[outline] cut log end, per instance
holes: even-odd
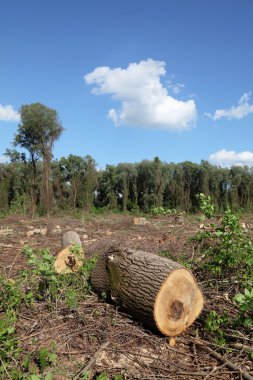
[[[187,269],[181,268],[172,272],[163,283],[157,295],[154,306],[154,317],[158,330],[164,334],[172,337],[180,334],[189,326],[193,323],[200,313],[203,307],[204,301],[203,296],[192,274]]]
[[[65,274],[78,271],[83,264],[82,257],[75,252],[75,247],[79,246],[82,253],[82,247],[80,238],[78,234],[74,231],[68,231],[62,235],[62,246],[63,248],[57,255],[54,265],[56,272],[60,274]],[[83,257],[83,252],[82,255]]]
[[[71,251],[72,245],[69,245],[71,246],[65,248],[61,251],[58,254],[55,261],[54,266],[57,273],[61,274],[65,274],[78,271],[83,264],[83,263],[77,256],[77,255],[72,252]]]
[[[180,264],[173,261],[147,252],[134,250],[127,248],[115,248],[111,247],[108,251],[103,253],[98,261],[91,280],[93,289],[100,294],[104,291],[109,299],[119,306],[124,308],[131,315],[145,324],[156,329],[165,335],[172,337],[179,335],[189,326],[193,323],[200,313],[203,307],[204,302],[202,294],[192,274]]]

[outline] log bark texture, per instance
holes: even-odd
[[[99,293],[105,292],[116,304],[121,306],[131,314],[135,318],[169,336],[175,336],[183,332],[189,325],[193,323],[202,310],[204,301],[202,294],[192,274],[185,268],[181,265],[171,260],[150,253],[129,249],[111,248],[99,258],[91,280],[94,290]]]
[[[82,246],[80,238],[77,232],[73,231],[68,231],[64,233],[62,237],[62,248],[65,248],[73,244],[80,244],[78,245]]]

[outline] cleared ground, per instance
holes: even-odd
[[[253,366],[248,354],[242,349],[223,350],[223,361],[217,360],[207,348],[218,351],[220,350],[209,342],[208,333],[204,331],[203,321],[208,311],[214,307],[223,310],[233,308],[233,302],[228,294],[217,292],[215,285],[211,290],[198,276],[198,272],[195,268],[195,275],[199,281],[206,299],[205,309],[200,318],[182,335],[176,338],[176,346],[170,347],[168,339],[149,330],[113,306],[97,299],[96,295],[92,294],[73,311],[60,307],[51,313],[43,302],[22,310],[17,323],[17,331],[24,352],[33,352],[41,347],[50,346],[51,341],[56,341],[57,365],[54,371],[56,380],[81,378],[79,371],[88,364],[90,359],[95,359],[90,364],[91,378],[94,378],[105,370],[111,380],[117,374],[121,374],[123,379],[240,379],[243,375],[226,367],[223,362],[230,361],[253,375]],[[179,222],[172,216],[166,217],[148,218],[146,223],[142,225],[134,224],[131,216],[108,214],[96,216],[84,215],[82,219],[56,218],[30,220],[19,216],[11,216],[0,220],[0,272],[12,278],[18,275],[18,271],[26,266],[26,260],[22,252],[23,245],[28,243],[31,248],[42,248],[49,247],[52,253],[56,254],[61,248],[61,237],[63,232],[74,229],[80,236],[87,257],[98,254],[112,245],[119,245],[144,250],[157,254],[168,252],[173,260],[187,261],[201,257],[190,237],[200,230],[200,223],[196,217],[185,217]],[[242,336],[241,343],[246,344],[248,338]],[[28,237],[31,230],[38,232]]]

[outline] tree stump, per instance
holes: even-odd
[[[118,305],[123,307],[130,315],[151,327],[154,327],[164,334],[172,337],[178,335],[194,322],[202,310],[204,302],[203,295],[190,271],[174,261],[149,253],[130,249],[110,248],[107,252],[100,256],[92,275],[91,282],[94,290],[99,293],[105,292],[107,296]]]
[[[67,231],[67,232],[63,234],[62,239],[62,248],[65,248],[73,244],[79,244],[80,246],[82,245],[81,242],[80,238],[77,232],[73,231]]]
[[[72,247],[76,244],[80,246],[81,249],[83,247],[82,246],[80,238],[78,234],[74,231],[68,231],[62,235],[62,246],[63,248],[57,255],[54,265],[56,272],[60,274],[64,274],[78,271],[81,266],[82,266],[83,262],[78,255],[71,251]]]

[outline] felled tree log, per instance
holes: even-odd
[[[179,264],[171,260],[150,253],[129,249],[111,248],[99,258],[91,279],[93,289],[98,293],[105,292],[107,296],[118,305],[123,307],[130,315],[148,325],[157,329],[164,334],[172,337],[178,335],[194,322],[202,310],[204,302],[202,294],[191,272]]]
[[[82,248],[81,241],[79,235],[74,231],[68,231],[62,235],[62,246],[63,248],[57,255],[54,265],[56,272],[60,274],[64,274],[73,272],[78,271],[78,269],[82,266],[83,262],[78,256],[77,254],[72,251],[72,249],[74,245],[79,245],[81,249]]]

